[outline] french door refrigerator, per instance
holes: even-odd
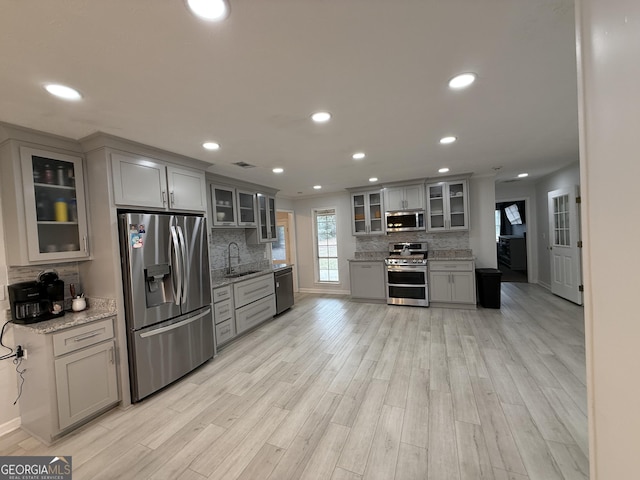
[[[181,377],[214,356],[213,326],[206,221],[202,216],[136,213],[120,213],[119,223],[130,375],[132,401],[137,402]]]

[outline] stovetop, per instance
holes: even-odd
[[[423,265],[427,263],[427,255],[428,249],[426,243],[389,243],[389,256],[385,260],[386,265]]]

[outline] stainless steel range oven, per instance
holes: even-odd
[[[385,260],[387,267],[387,304],[425,306],[429,305],[427,266],[427,243],[393,243],[388,245],[390,254]]]

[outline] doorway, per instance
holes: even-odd
[[[290,211],[276,211],[276,224],[277,242],[272,243],[271,252],[272,263],[275,265],[285,265],[283,264],[293,265],[293,272],[294,292],[298,291],[297,269],[295,265],[296,254],[295,233],[294,213]]]
[[[496,242],[498,267],[502,273],[502,282],[528,282],[527,241],[527,227],[526,200],[516,200],[496,203],[495,213],[496,233]]]

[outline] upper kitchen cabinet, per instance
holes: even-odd
[[[30,145],[9,140],[2,145],[0,152],[0,160],[2,176],[2,199],[4,206],[7,260],[10,265],[23,265],[83,260],[89,258],[88,232],[82,157],[74,152],[63,152],[56,149],[46,150]]]
[[[258,223],[257,229],[247,231],[247,240],[251,243],[267,243],[277,241],[276,208],[275,201],[275,197],[271,195],[257,192],[256,197],[257,201]]]
[[[445,181],[427,185],[427,194],[428,198],[427,207],[427,230],[431,232],[444,231],[469,230],[468,197],[468,183],[466,179],[465,180]]]
[[[388,211],[411,210],[424,210],[425,206],[424,197],[424,184],[416,184],[412,185],[393,187],[384,188],[384,199],[387,212]]]
[[[211,226],[226,227],[233,227],[237,226],[236,198],[236,189],[232,187],[212,184],[210,186],[211,195],[212,213]]]
[[[206,187],[205,176],[203,171],[170,165],[162,162],[137,155],[115,152],[111,152],[111,161],[115,204],[134,207],[141,207],[175,211],[185,211],[206,212]]]
[[[351,194],[352,226],[352,235],[377,235],[384,234],[384,212],[383,197],[380,189],[375,191],[355,192]]]
[[[211,195],[212,215],[212,225],[216,227],[257,227],[256,214],[256,196],[255,192],[245,191],[229,186],[210,184]]]

